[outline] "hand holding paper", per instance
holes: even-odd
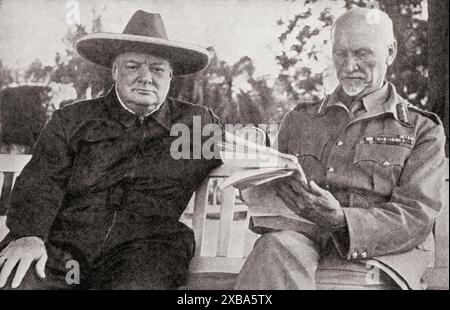
[[[312,240],[318,241],[325,231],[320,227],[314,223],[294,213],[285,203],[277,193],[276,184],[284,179],[283,178],[257,186],[253,186],[241,191],[241,198],[248,207],[250,217],[249,226],[250,230],[258,234],[262,234],[284,230],[288,230],[300,232]]]
[[[290,154],[283,154],[274,149],[249,141],[231,134],[227,133],[225,142],[219,144],[222,161],[231,168],[233,172],[221,185],[222,189],[231,185],[241,190],[241,195],[244,201],[249,207],[250,216],[249,228],[256,233],[261,234],[274,231],[285,230],[291,230],[301,232],[313,240],[320,238],[322,231],[319,226],[299,216],[288,207],[283,199],[278,196],[275,184],[287,177],[294,175],[299,178],[303,184],[307,187],[307,180],[302,168],[298,162],[297,157]]]
[[[330,192],[319,187],[314,181],[310,181],[306,187],[301,178],[298,174],[294,173],[291,177],[280,180],[274,184],[276,191],[278,195],[289,209],[297,215],[306,219],[329,231],[333,231],[346,226],[345,216],[340,204]]]

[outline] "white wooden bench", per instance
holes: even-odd
[[[238,236],[241,249],[237,255],[230,255],[230,249],[235,245],[232,237],[235,221],[233,221],[237,205],[236,192],[235,188],[227,188],[221,194],[220,213],[218,227],[217,240],[208,240],[213,235],[205,230],[208,219],[208,209],[210,205],[208,197],[211,196],[211,180],[228,176],[230,172],[225,165],[214,170],[195,193],[192,215],[192,226],[195,234],[196,246],[196,253],[190,265],[190,277],[186,289],[229,289],[233,288],[233,282],[253,244],[256,239],[255,235],[247,229],[249,214],[239,223],[245,227]],[[443,214],[437,220],[434,228],[436,247],[435,265],[427,271],[426,278],[431,289],[449,289],[449,283],[449,224],[448,187],[447,185],[446,202]],[[31,157],[30,155],[0,155],[0,203],[6,203],[10,188],[4,187],[5,176],[13,181]],[[204,255],[205,250],[204,246],[206,242],[217,242],[217,249],[215,254]],[[4,215],[0,220],[0,241],[6,233],[4,226],[2,229],[2,223],[5,219]],[[448,186],[448,158],[447,160],[446,182]],[[238,206],[240,211],[245,210],[245,206]]]

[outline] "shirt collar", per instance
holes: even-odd
[[[171,112],[169,102],[172,99],[167,99],[159,106],[158,110],[154,111],[150,114],[150,116],[166,129],[169,131],[171,130],[171,124],[172,126],[171,117]]]
[[[382,87],[372,92],[361,99],[366,110],[366,111],[370,112],[377,108],[381,105],[385,105],[384,104],[389,97],[390,93],[388,86],[388,82],[385,82]]]
[[[123,108],[129,112],[135,115],[136,115],[136,113],[125,105],[121,99],[118,92],[117,88],[117,84],[115,84],[114,87],[115,94],[117,99]]]
[[[386,81],[382,87],[367,95],[361,99],[365,110],[371,114],[380,112],[392,113],[397,121],[398,117],[396,106],[400,101],[401,97],[397,93],[394,85]],[[339,85],[334,92],[324,99],[317,112],[318,114],[322,114],[329,108],[333,106],[347,106],[351,100],[349,96],[345,94],[341,86]]]
[[[398,94],[394,85],[390,83],[388,83],[388,92],[389,94],[387,99],[384,103],[383,106],[383,110],[385,113],[389,113],[393,114],[394,118],[398,121],[400,122],[400,119],[398,114],[399,112],[397,108],[399,104],[400,105],[408,106],[409,104],[407,101]]]
[[[118,95],[116,86],[114,85],[110,90],[106,96],[107,100],[109,100],[113,117],[115,118],[124,125],[128,127],[135,123],[138,117],[134,111],[125,106]],[[171,125],[171,116],[169,103],[167,98],[157,109],[149,113],[144,116],[144,123],[151,117],[166,129],[170,131]]]

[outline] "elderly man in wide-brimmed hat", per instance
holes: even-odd
[[[200,47],[168,40],[161,16],[140,11],[134,14],[122,34],[98,33],[86,35],[77,42],[76,48],[80,55],[96,64],[112,69],[115,84],[104,97],[75,103],[55,112],[43,131],[35,147],[34,155],[17,179],[11,196],[7,222],[10,232],[0,245],[0,287],[39,288],[172,288],[183,284],[193,252],[193,231],[178,221],[192,194],[210,170],[221,163],[214,159],[174,159],[169,149],[176,138],[171,136],[171,125],[181,124],[192,130],[194,120],[201,121],[195,125],[218,124],[218,119],[207,108],[167,98],[172,76],[193,74],[205,68],[210,60],[208,52]],[[36,271],[27,270],[34,262]],[[193,149],[193,141],[187,141],[189,147]]]

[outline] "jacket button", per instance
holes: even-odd
[[[336,146],[342,146],[344,144],[343,141],[339,140],[339,142],[338,140],[336,144],[338,145]]]
[[[388,161],[384,161],[382,165],[385,166],[390,166],[390,162]]]
[[[362,259],[368,258],[367,257],[367,251],[366,253],[365,251],[360,254],[360,255]]]
[[[126,178],[134,178],[134,172],[128,172],[123,176]]]
[[[323,189],[328,190],[330,189],[330,185],[328,183],[324,183],[322,186]]]
[[[351,258],[356,259],[358,257],[358,253],[356,251],[351,254]]]
[[[327,170],[329,172],[334,172],[334,168],[332,167],[328,167]]]

